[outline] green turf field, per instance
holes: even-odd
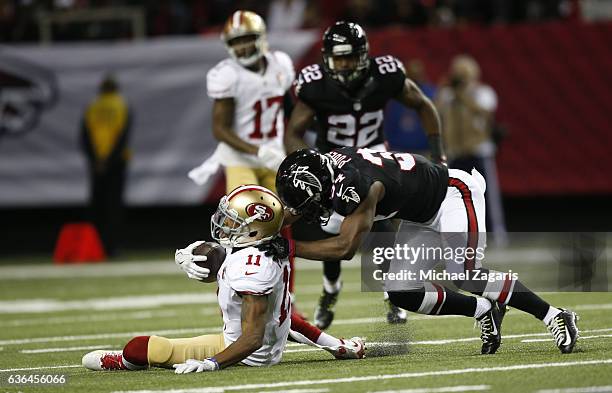
[[[176,375],[169,370],[159,369],[137,372],[92,372],[80,367],[81,355],[95,348],[121,348],[132,336],[140,334],[162,334],[170,338],[220,332],[221,320],[215,302],[215,285],[197,283],[182,276],[171,261],[118,263],[117,262],[76,267],[24,266],[3,265],[0,271],[0,393],[17,391],[108,392],[122,391],[221,392],[225,391],[315,393],[320,392],[468,392],[472,391],[515,392],[555,391],[562,392],[612,392],[612,293],[586,293],[544,294],[545,298],[556,305],[573,308],[582,318],[579,324],[583,335],[574,354],[561,356],[541,322],[514,309],[508,313],[503,325],[504,341],[498,353],[492,356],[479,356],[480,340],[471,318],[433,318],[410,314],[410,321],[404,326],[388,326],[385,321],[381,293],[360,293],[359,269],[352,268],[343,271],[345,285],[338,304],[336,320],[328,332],[345,338],[359,335],[368,338],[370,355],[366,360],[334,361],[328,353],[300,345],[290,344],[281,364],[270,368],[234,367],[217,373]],[[298,306],[311,316],[320,291],[321,272],[311,265],[309,269],[298,271],[297,282]],[[63,387],[16,387],[7,383],[8,376],[18,374],[64,374],[69,380]],[[410,342],[408,347],[401,346],[392,351],[377,343]]]

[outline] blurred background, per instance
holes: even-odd
[[[61,234],[67,239],[95,220],[97,214],[113,221],[112,248],[116,253],[171,251],[192,241],[209,238],[209,217],[225,187],[221,173],[203,187],[196,186],[185,174],[212,154],[216,144],[211,131],[211,100],[206,97],[205,76],[208,70],[228,55],[219,37],[222,22],[236,9],[251,9],[266,18],[270,47],[289,53],[297,68],[320,60],[320,38],[325,27],[339,19],[359,22],[367,30],[372,55],[392,54],[404,62],[408,74],[438,105],[443,116],[445,95],[454,93],[457,55],[470,60],[472,76],[488,90],[484,99],[491,115],[487,129],[499,181],[501,218],[507,231],[610,231],[612,227],[612,176],[608,159],[612,150],[612,0],[360,0],[186,1],[0,0],[0,256],[10,258],[20,255],[52,256]],[[99,169],[91,162],[92,148],[82,128],[91,115],[90,106],[102,90],[115,93],[115,103],[125,110],[117,147],[104,153],[116,156],[117,167]],[[423,151],[428,143],[412,114],[391,103],[385,118],[389,140],[401,150]],[[109,202],[112,214],[97,209],[88,185],[102,171],[98,182],[122,197]]]

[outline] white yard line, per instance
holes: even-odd
[[[301,389],[279,390],[274,390],[270,391],[270,390],[255,392],[258,393],[324,393],[329,392],[330,389],[326,388],[323,388],[319,389]]]
[[[612,359],[603,359],[599,360],[577,361],[547,363],[520,364],[509,366],[505,366],[482,368],[470,368],[446,370],[392,374],[360,376],[331,379],[303,380],[297,380],[273,383],[249,384],[225,386],[205,388],[161,390],[144,390],[118,391],[113,393],[216,393],[228,391],[249,390],[267,388],[275,388],[295,386],[316,385],[360,382],[396,379],[405,379],[435,376],[454,375],[495,372],[507,372],[519,370],[528,370],[557,367],[569,367],[584,366],[605,365],[612,364]]]
[[[458,386],[452,386],[433,388],[422,388],[408,389],[396,390],[376,391],[372,391],[368,393],[445,393],[460,392],[481,391],[490,390],[492,386],[488,385],[460,385]]]
[[[27,300],[0,301],[0,313],[39,313],[74,310],[102,310],[131,309],[147,307],[156,307],[168,305],[201,304],[217,304],[217,296],[213,293],[179,293],[177,294],[165,294],[134,296],[111,297],[97,298],[82,300],[35,299]]]
[[[116,314],[105,314],[102,312],[111,310],[97,310],[101,313],[94,315],[84,315],[40,318],[20,318],[16,319],[6,318],[0,322],[0,327],[11,327],[41,325],[60,324],[88,323],[93,321],[136,320],[159,318],[174,318],[181,315],[181,312],[174,310],[159,310],[155,311],[155,308],[145,309],[139,311]],[[349,325],[369,323],[382,323],[387,321],[382,317],[366,317],[364,318],[340,319],[334,320],[334,325]],[[569,308],[575,310],[581,310],[585,311],[592,310],[612,309],[612,303],[596,304],[577,305]],[[408,317],[412,321],[419,320],[465,318],[462,316],[451,315],[437,316],[412,314]],[[201,308],[196,311],[197,315],[218,315],[219,309],[213,302],[210,308]],[[350,306],[363,305],[363,300],[357,299],[349,299],[342,302],[342,306]],[[125,301],[139,304],[138,308],[141,308],[139,300],[132,297],[124,297]],[[510,317],[522,315],[522,313],[514,312],[506,314]],[[310,304],[312,302],[302,302],[300,305]],[[173,296],[173,294],[163,295],[164,296]]]
[[[101,344],[94,346],[83,346],[71,347],[53,348],[31,349],[25,349],[20,351],[21,353],[28,354],[54,353],[59,352],[68,352],[84,350],[105,348],[110,349],[111,345],[109,344]]]
[[[105,339],[112,338],[129,337],[141,335],[174,335],[196,333],[202,334],[215,333],[219,333],[222,327],[210,327],[206,328],[173,329],[158,331],[145,331],[99,334],[43,337],[0,340],[0,345],[14,345],[21,344],[40,343],[87,340]],[[414,341],[408,343],[412,345],[441,345],[459,342],[480,341],[479,337],[472,337],[468,338],[446,339],[436,340]],[[506,339],[539,336],[548,336],[550,333],[529,333],[525,334],[503,335]],[[612,328],[584,330],[581,333],[599,333],[612,331]]]
[[[221,327],[213,327],[209,328],[200,328],[174,329],[154,331],[145,331],[98,334],[63,336],[42,337],[18,339],[0,340],[0,345],[12,345],[38,343],[60,342],[67,341],[79,341],[104,339],[139,336],[140,335],[171,335],[194,334],[198,334],[221,333]]]
[[[184,276],[183,272],[176,266],[172,259],[166,260],[145,260],[124,262],[120,261],[109,263],[82,264],[72,265],[56,265],[48,264],[16,265],[0,266],[0,280],[26,280],[30,281],[41,279],[58,278],[115,277],[156,275],[171,275]],[[301,271],[315,270],[321,271],[322,267],[321,261],[306,261],[298,258],[297,263]],[[360,259],[356,256],[352,261],[343,263],[343,269],[360,269]]]
[[[72,365],[52,366],[34,367],[24,368],[2,369],[0,369],[0,372],[6,372],[27,371],[43,370],[52,369],[61,369],[72,368],[83,367],[83,366],[79,364],[77,365]]]
[[[612,337],[612,335],[608,334],[609,335],[601,335],[581,336],[580,335],[579,340],[589,339],[600,338],[608,338]],[[520,341],[526,343],[537,342],[542,342],[553,341],[552,336],[551,338],[539,339],[528,339],[522,340]],[[581,332],[582,333],[585,331]]]
[[[607,393],[612,392],[612,385],[605,386],[599,386],[579,387],[571,388],[553,389],[549,389],[539,390],[535,393]]]
[[[162,260],[117,261],[110,263],[81,264],[73,265],[56,265],[48,264],[18,265],[0,266],[0,280],[33,280],[55,278],[110,277],[142,276],[149,275],[184,275],[173,262],[170,255],[168,259]],[[489,249],[486,254],[486,259],[490,264],[517,265],[531,265],[545,263],[558,263],[555,253],[556,249],[546,248],[528,248],[524,249],[507,249],[503,250]],[[317,261],[309,261],[298,258],[296,271],[321,271],[321,263]],[[343,270],[349,270],[361,268],[359,253],[351,261],[343,262]],[[611,248],[605,250],[610,253]]]
[[[98,311],[111,310],[154,308],[163,306],[197,304],[217,304],[217,295],[212,292],[188,292],[186,293],[176,293],[136,295],[94,298],[78,300],[66,300],[53,298],[19,299],[6,300],[0,301],[0,314],[44,313],[51,312],[81,310],[94,310]],[[300,286],[300,294],[319,294],[323,288],[319,285]],[[361,287],[360,283],[345,284],[346,292],[359,292]],[[3,325],[8,322],[4,320]]]

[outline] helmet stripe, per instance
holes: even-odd
[[[233,16],[233,27],[238,29],[242,20],[242,11],[236,11]]]
[[[254,190],[263,192],[268,194],[272,196],[278,200],[278,196],[269,190],[267,188],[256,185],[244,185],[235,189],[229,194],[228,195],[228,199],[232,199],[235,196],[245,191],[252,191]]]

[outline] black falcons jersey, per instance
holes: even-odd
[[[295,82],[295,93],[298,98],[309,106],[315,111],[317,136],[316,147],[323,153],[342,147],[367,147],[384,143],[383,125],[384,109],[388,101],[398,95],[404,87],[405,75],[401,62],[391,55],[370,58],[368,74],[363,85],[359,91],[350,94],[328,75],[319,64],[312,64],[302,69]]]
[[[332,202],[333,210],[344,216],[350,215],[367,196],[371,185],[378,180],[385,186],[385,197],[377,203],[376,214],[380,218],[393,217],[415,222],[424,223],[431,219],[438,211],[447,191],[449,178],[447,166],[435,164],[420,155],[396,152],[384,152],[363,148],[341,148],[325,154],[336,164],[334,174],[335,178],[332,196]]]

